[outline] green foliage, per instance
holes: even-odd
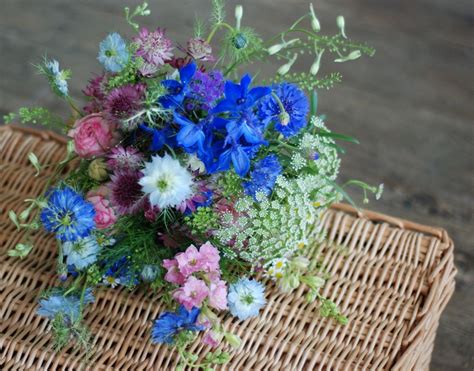
[[[77,168],[73,171],[65,178],[64,182],[72,187],[77,190],[86,193],[90,190],[100,185],[100,182],[90,177],[88,172],[90,161],[86,160],[81,160]]]
[[[17,243],[14,249],[8,250],[7,255],[13,257],[18,257],[23,258],[27,256],[29,254],[33,247],[31,244],[19,243]]]
[[[226,15],[225,12],[225,1],[223,0],[212,0],[212,5],[210,17],[210,23],[215,26],[216,25],[223,23]]]
[[[339,309],[335,303],[333,301],[322,296],[318,296],[321,303],[321,305],[319,309],[320,315],[323,317],[333,318],[341,324],[343,325],[347,324],[348,320],[347,316],[342,315]]]
[[[59,128],[64,129],[65,126],[63,120],[59,117],[51,113],[48,109],[41,107],[33,107],[31,108],[23,107],[19,109],[18,113],[10,113],[2,118],[6,124],[12,123],[18,120],[21,124],[28,124],[41,125],[53,129],[57,129]]]
[[[107,90],[111,90],[118,87],[129,84],[133,84],[138,82],[138,70],[143,62],[142,58],[130,58],[127,64],[120,73],[110,77],[107,82]],[[133,47],[131,47],[131,54],[135,53],[134,52]]]
[[[242,183],[242,179],[236,174],[234,170],[230,170],[222,174],[217,181],[218,186],[222,191],[222,195],[226,198],[235,197],[242,193],[243,191]]]
[[[131,13],[129,7],[124,7],[125,17],[127,22],[131,27],[137,31],[138,31],[139,27],[139,24],[133,20],[135,17],[140,16],[147,16],[151,14],[151,12],[148,8],[148,4],[147,2],[143,2],[140,6],[139,4]]]
[[[208,207],[199,207],[196,211],[189,216],[185,216],[184,221],[191,230],[191,234],[198,236],[205,236],[209,230],[217,228],[219,222],[218,215],[214,212],[212,208]]]

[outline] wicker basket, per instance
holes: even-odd
[[[256,370],[371,369],[423,370],[428,368],[439,318],[454,290],[453,244],[445,231],[370,212],[359,215],[347,205],[337,205],[325,214],[323,222],[328,233],[328,242],[318,256],[333,278],[324,286],[324,294],[336,302],[350,322],[344,326],[318,316],[318,303],[308,304],[304,300],[305,287],[288,296],[270,286],[267,291],[268,304],[258,318],[240,323],[228,315],[222,320],[226,328],[238,334],[243,340],[241,348],[232,353],[231,361],[224,367],[231,370],[248,369]],[[10,258],[5,254],[23,237],[8,220],[6,210],[20,208],[24,199],[40,193],[49,176],[43,173],[36,178],[27,158],[29,152],[34,152],[42,163],[58,161],[64,154],[64,139],[55,134],[14,127],[0,127],[0,203],[2,211],[0,218],[0,319],[0,368],[5,370],[24,369],[56,370],[81,368],[81,353],[70,345],[57,354],[53,352],[51,338],[48,332],[49,321],[35,314],[38,297],[42,290],[55,285],[55,264],[56,248],[53,238],[40,231],[35,235],[36,247],[26,259]],[[132,292],[116,289],[97,291],[97,300],[86,316],[88,324],[94,335],[94,353],[88,367],[95,370],[110,369],[172,369],[177,361],[175,353],[165,346],[152,345],[149,339],[151,323],[164,308],[158,295],[138,290]],[[198,353],[205,349],[198,342],[193,347]]]

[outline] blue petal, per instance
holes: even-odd
[[[232,101],[236,102],[238,99],[242,97],[242,93],[241,86],[231,81],[226,81],[225,86],[225,95],[226,99]]]
[[[189,125],[183,126],[180,130],[177,135],[177,140],[179,144],[185,147],[190,147],[198,143],[202,148],[202,143],[205,139],[205,135],[199,127],[193,124]]]
[[[267,87],[256,87],[252,89],[251,89],[248,95],[251,97],[253,103],[260,99],[261,98],[271,93],[271,88]]]
[[[181,68],[180,71],[180,78],[181,82],[183,85],[187,85],[194,75],[197,69],[196,63],[192,62],[187,65]]]
[[[241,95],[242,97],[246,97],[248,92],[248,88],[251,82],[251,78],[249,74],[247,74],[243,76],[241,80]]]
[[[212,113],[231,112],[236,110],[236,104],[230,101],[230,100],[225,99],[221,101],[211,110],[211,114]]]
[[[232,151],[231,154],[231,158],[236,172],[240,177],[244,177],[248,172],[250,168],[250,160],[248,156],[243,149],[239,146],[235,146]]]

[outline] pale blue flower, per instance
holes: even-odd
[[[68,265],[74,265],[78,269],[82,269],[94,263],[97,259],[97,255],[99,251],[99,246],[95,237],[91,236],[73,242],[67,242],[63,243],[63,254],[67,257],[66,261]]]
[[[237,317],[242,321],[251,317],[255,317],[259,314],[259,310],[265,305],[266,301],[264,294],[264,286],[260,283],[254,280],[244,278],[229,286],[228,303],[231,314]]]
[[[100,44],[100,49],[98,57],[99,62],[103,65],[106,70],[110,72],[117,73],[123,70],[123,68],[127,65],[130,55],[126,43],[122,37],[117,33],[110,33]]]
[[[47,76],[49,80],[53,90],[59,95],[64,97],[68,97],[68,86],[67,79],[69,78],[70,72],[68,71],[60,70],[58,61],[53,59],[54,60],[45,60],[43,69],[43,73]]]
[[[37,313],[39,315],[51,319],[55,319],[56,315],[61,314],[67,323],[74,323],[79,318],[80,310],[80,297],[76,295],[70,295],[66,296],[61,292],[58,291],[50,294],[47,298],[41,299],[39,302],[40,307],[38,308]],[[87,288],[84,297],[83,304],[85,305],[94,302],[94,297],[91,289]]]

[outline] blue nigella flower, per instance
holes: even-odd
[[[196,322],[200,313],[200,309],[193,307],[192,310],[188,312],[181,304],[177,313],[168,312],[162,313],[158,319],[155,322],[152,329],[152,343],[160,343],[173,344],[174,340],[174,336],[183,331],[201,331],[205,329],[204,326],[196,324]]]
[[[274,188],[277,177],[279,176],[282,170],[282,166],[280,164],[276,155],[272,154],[262,159],[255,163],[254,169],[251,173],[251,180],[243,183],[243,186],[246,194],[250,195],[255,198],[257,191],[263,192],[267,196],[269,196]]]
[[[56,292],[51,294],[48,298],[42,299],[39,302],[39,307],[37,311],[38,315],[52,319],[54,319],[58,313],[62,315],[67,324],[72,324],[79,318],[80,310],[80,297],[76,295],[72,295],[64,296],[62,292]],[[84,297],[84,304],[93,303],[95,299],[90,288],[87,288]]]
[[[87,237],[95,227],[94,216],[95,218],[95,211],[93,205],[82,198],[83,197],[69,187],[61,189],[55,189],[50,193],[47,205],[42,211],[40,215],[41,220],[46,230],[56,233],[56,237],[61,241],[77,241],[78,239]]]
[[[118,284],[125,286],[131,286],[135,285],[139,283],[138,274],[131,269],[129,261],[125,255],[116,261],[109,265],[104,275],[103,280],[106,283],[114,287]]]
[[[289,122],[281,122],[281,109],[275,97],[270,95],[264,98],[259,102],[258,109],[258,115],[266,125],[271,122],[275,122],[275,129],[286,137],[290,137],[297,134],[307,123],[307,116],[309,112],[309,101],[303,91],[293,84],[287,83],[281,83],[273,87],[274,92],[280,100],[286,112],[289,116]]]
[[[117,33],[111,33],[101,42],[99,48],[100,48],[98,58],[99,62],[103,65],[106,70],[110,72],[117,73],[123,70],[123,69],[127,64],[129,60],[130,56],[125,40]]]
[[[179,69],[180,81],[174,80],[172,79],[164,80],[160,83],[168,90],[168,94],[160,98],[159,101],[164,108],[176,107],[181,105],[185,97],[191,90],[190,83],[197,70],[197,67],[194,61]]]
[[[67,256],[66,261],[68,265],[72,265],[80,270],[96,262],[98,253],[100,248],[95,237],[91,236],[72,242],[65,242],[62,246],[63,250],[63,254]]]
[[[237,317],[241,320],[244,320],[248,318],[257,316],[261,308],[265,305],[266,301],[264,294],[264,286],[260,283],[254,280],[250,280],[246,278],[243,278],[235,283],[230,285],[228,295],[228,303],[231,314]]]
[[[241,78],[240,84],[236,84],[233,82],[228,80],[225,84],[225,99],[221,100],[212,110],[213,113],[228,112],[237,112],[253,107],[256,102],[261,98],[271,93],[271,89],[267,87],[256,87],[249,90],[251,79],[250,75],[246,74]]]

